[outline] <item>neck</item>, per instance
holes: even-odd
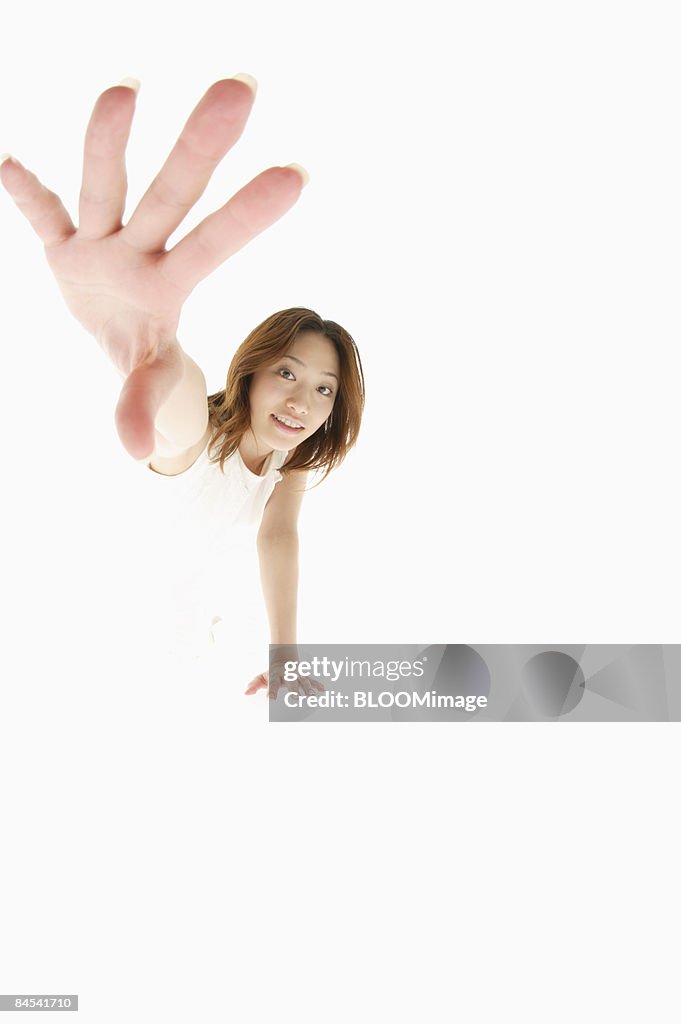
[[[273,449],[260,444],[254,436],[253,432],[249,430],[243,436],[239,445],[239,452],[244,463],[249,470],[257,475],[261,472],[265,462],[268,457],[272,453]]]

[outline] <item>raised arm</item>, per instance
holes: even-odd
[[[127,189],[125,151],[135,109],[136,89],[128,84],[109,88],[98,97],[86,132],[77,229],[58,196],[44,187],[35,175],[12,157],[0,166],[0,180],[44,244],[46,257],[71,312],[104,349],[124,381],[116,410],[116,427],[124,447],[136,460],[149,456],[156,448],[158,436],[177,441],[194,437],[204,416],[205,380],[176,340],[181,307],[199,282],[291,208],[299,196],[307,176],[297,165],[268,168],[166,252],[165,244],[205,189],[220,160],[240,137],[253,104],[256,83],[247,75],[214,82],[192,112],[168,158],[124,227],[122,223]]]

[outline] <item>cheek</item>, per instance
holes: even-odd
[[[251,389],[250,400],[251,412],[269,412],[281,402],[281,389],[276,382],[266,381],[260,381]]]
[[[325,406],[323,410],[318,410],[315,420],[315,429],[320,429],[330,416],[332,411],[332,407]]]

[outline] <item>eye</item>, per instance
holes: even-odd
[[[280,375],[283,374],[287,373],[291,375],[290,378],[283,378],[286,379],[295,379],[293,372],[289,369],[284,367],[285,368],[280,368],[278,372]]]
[[[327,397],[331,396],[333,393],[332,389],[327,386],[321,386],[319,390],[323,392],[326,398]]]

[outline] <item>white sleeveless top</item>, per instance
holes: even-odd
[[[145,523],[153,523],[153,530],[146,529],[143,542],[134,548],[142,601],[146,610],[141,620],[157,633],[157,642],[169,653],[199,658],[214,643],[216,622],[222,623],[217,631],[238,642],[239,623],[263,614],[264,604],[257,582],[258,574],[256,535],[266,504],[282,474],[280,470],[289,452],[277,449],[271,453],[258,476],[247,468],[238,450],[224,462],[224,474],[219,463],[209,461],[208,444],[190,468],[175,476],[166,476],[152,469],[147,461],[139,463],[139,513]]]
[[[223,472],[218,462],[211,462],[208,454],[209,442],[189,469],[177,475],[169,476],[154,471],[147,460],[143,464],[157,482],[154,486],[163,488],[163,496],[168,497],[171,490],[183,504],[200,506],[200,517],[206,525],[212,520],[222,530],[230,525],[258,525],[262,518],[264,508],[275,486],[282,478],[280,470],[288,454],[287,450],[275,450],[268,457],[259,475],[252,472],[245,464],[238,450],[225,460]]]

